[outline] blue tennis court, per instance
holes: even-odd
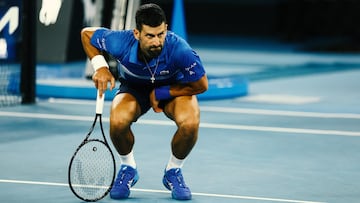
[[[339,202],[354,203],[360,200],[360,109],[359,105],[360,97],[360,60],[358,55],[338,54],[294,53],[287,47],[270,42],[261,49],[228,49],[224,47],[210,48],[205,46],[195,45],[210,75],[223,76],[240,76],[249,79],[248,92],[246,96],[242,95],[223,99],[204,99],[200,101],[202,116],[198,143],[186,161],[183,172],[186,181],[193,193],[193,198],[190,202],[255,202],[295,202],[299,203],[322,202],[335,203]],[[93,120],[95,108],[95,101],[90,99],[39,98],[35,105],[23,105],[0,108],[0,169],[0,196],[3,202],[34,202],[39,203],[52,202],[82,202],[74,196],[68,187],[67,176],[68,165],[73,152],[83,139]],[[176,126],[163,115],[150,111],[133,126],[136,137],[134,152],[137,161],[140,179],[133,189],[129,199],[121,202],[174,202],[170,194],[162,185],[163,170],[169,157],[171,138]],[[106,101],[104,111],[104,125],[107,132],[110,101]],[[117,202],[107,197],[99,202]]]

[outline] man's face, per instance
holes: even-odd
[[[134,34],[135,38],[139,40],[139,43],[141,51],[144,55],[146,57],[150,59],[159,56],[163,48],[167,30],[167,24],[163,23],[162,24],[156,27],[152,27],[145,25],[142,26],[142,30],[140,31],[136,29],[134,29]]]

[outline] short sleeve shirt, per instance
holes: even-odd
[[[178,83],[194,82],[200,79],[205,74],[205,70],[197,53],[191,48],[187,42],[172,32],[168,30],[165,40],[162,52],[158,57],[154,58],[147,64],[138,59],[139,42],[135,38],[132,30],[122,30],[116,31],[102,28],[95,31],[91,39],[91,44],[100,50],[108,53],[114,57],[119,63],[118,69],[121,78],[131,83],[140,84],[149,84],[153,73],[155,77],[155,86],[168,85]]]

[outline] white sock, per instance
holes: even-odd
[[[166,167],[166,171],[167,171],[174,168],[182,168],[182,167],[184,163],[185,159],[180,159],[176,158],[172,153],[169,160],[169,161]]]
[[[119,155],[120,159],[122,165],[127,165],[133,167],[135,170],[136,166],[136,163],[134,158],[133,149],[129,154],[125,155]]]

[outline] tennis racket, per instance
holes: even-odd
[[[100,98],[98,90],[97,94],[96,107],[96,114],[92,125],[88,133],[83,141],[76,150],[71,159],[68,170],[68,182],[71,190],[79,199],[89,202],[93,202],[104,198],[110,190],[115,178],[115,161],[114,156],[105,137],[102,124],[102,114],[105,94]],[[103,140],[97,139],[89,139],[90,135],[95,134],[93,132],[97,123],[99,124]]]

